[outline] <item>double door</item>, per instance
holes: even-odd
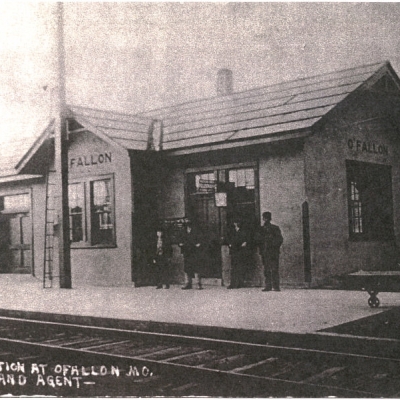
[[[204,250],[203,255],[203,275],[207,278],[222,278],[222,268],[221,245],[226,244],[229,232],[233,225],[233,220],[239,218],[242,222],[244,228],[250,232],[254,230],[258,220],[258,202],[257,171],[254,166],[239,167],[231,166],[187,173],[187,215],[196,227],[201,232]]]
[[[5,214],[0,216],[0,272],[7,273],[31,273],[32,268],[31,263],[32,259],[31,252],[31,228],[32,230],[31,219],[29,213],[20,213],[16,214]]]
[[[0,273],[32,273],[32,223],[30,211],[30,195],[27,193],[0,197]]]

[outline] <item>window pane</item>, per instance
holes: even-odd
[[[229,226],[232,222],[232,218],[240,218],[244,224],[249,226],[249,229],[256,224],[256,208],[255,185],[255,172],[253,168],[242,168],[240,169],[232,169],[228,171],[229,182],[228,197],[230,208],[227,216]]]
[[[214,193],[217,181],[216,183],[216,178],[214,172],[209,172],[211,173],[206,173],[196,174],[195,177],[195,182],[196,192]]]
[[[29,211],[30,207],[30,198],[29,194],[21,194],[19,195],[5,196],[4,199],[4,209],[5,211],[12,210],[25,210]]]
[[[17,217],[19,216],[14,216],[16,217],[10,218],[10,243],[12,246],[15,245],[19,245],[21,242],[21,229],[20,218]]]
[[[249,189],[254,189],[255,187],[254,170],[252,169],[247,169],[245,170],[246,188]]]
[[[76,184],[70,184],[69,186],[69,190],[68,194],[69,198],[68,197],[69,202],[69,206],[71,209],[80,208],[82,211],[83,205],[83,195],[82,184],[78,183]]]
[[[350,186],[351,184],[351,200],[350,205],[352,218],[351,219],[351,229],[352,233],[363,233],[362,226],[363,217],[362,210],[362,204],[360,200],[359,190],[357,188],[357,184],[355,181],[351,181]]]
[[[92,244],[113,244],[113,222],[111,198],[111,182],[108,178],[108,180],[95,181],[91,183],[91,194],[92,216],[91,232],[92,236]]]
[[[71,215],[70,218],[70,238],[71,242],[78,242],[83,241],[83,231],[82,226],[83,224],[82,215]]]
[[[31,266],[31,262],[32,258],[31,254],[31,250],[22,250],[23,259],[23,263],[25,268],[30,268]]]
[[[110,184],[109,180],[105,181],[97,181],[93,182],[93,202],[96,207],[102,207],[109,204],[110,202]]]
[[[31,244],[32,236],[32,231],[31,220],[29,216],[23,216],[22,218],[21,216],[22,230],[22,243],[27,244]]]
[[[254,169],[250,168],[246,168],[248,169],[242,169],[230,170],[229,173],[229,182],[234,183],[235,187],[243,187],[247,189],[254,189],[255,187],[255,176]]]
[[[73,242],[78,242],[83,241],[83,217],[84,199],[83,184],[79,183],[74,184],[70,184],[68,192],[69,200],[70,228],[70,240]]]
[[[229,182],[231,182],[235,184],[236,187],[237,185],[237,171],[235,170],[230,170],[229,173]]]
[[[244,170],[240,169],[242,170],[237,170],[237,187],[244,187],[246,186],[245,177],[245,170]]]

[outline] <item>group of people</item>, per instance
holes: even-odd
[[[280,291],[279,264],[280,247],[284,241],[279,226],[271,224],[271,212],[263,212],[263,224],[252,236],[243,227],[239,219],[233,220],[233,229],[228,238],[228,242],[231,258],[231,280],[228,289],[243,288],[246,272],[253,259],[253,243],[259,247],[264,268],[265,284],[263,291]],[[194,279],[198,289],[203,289],[199,267],[199,261],[201,260],[202,242],[198,232],[188,223],[182,236],[179,241],[179,246],[184,258],[185,285],[181,288],[185,290],[192,289]],[[169,266],[173,251],[171,242],[161,227],[157,230],[156,243],[153,253],[152,261],[155,267],[154,271],[157,278],[157,289],[170,287],[169,277],[170,279]]]
[[[193,281],[196,277],[197,283],[197,288],[202,290],[201,277],[199,267],[199,262],[202,250],[201,245],[201,240],[199,234],[192,228],[192,224],[190,222],[186,224],[184,233],[180,239],[179,246],[183,255],[184,259],[185,285],[182,288],[183,290],[192,289]],[[161,227],[157,231],[156,242],[157,244],[152,251],[153,256],[152,260],[157,281],[156,289],[161,289],[164,287],[169,290],[170,284],[169,280],[170,278],[169,268],[170,262],[173,252],[172,243]]]

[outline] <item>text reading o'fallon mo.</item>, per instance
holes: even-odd
[[[110,365],[110,366],[103,365],[97,366],[82,366],[63,364],[57,364],[53,366],[46,364],[40,364],[32,363],[30,366],[20,362],[0,362],[0,386],[24,386],[31,383],[38,386],[63,387],[61,386],[80,388],[84,384],[95,384],[94,378],[109,376],[117,378],[124,377],[132,378],[153,376],[153,372],[146,366],[138,367],[130,365],[128,369],[121,370],[119,366]]]

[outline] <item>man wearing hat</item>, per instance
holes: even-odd
[[[192,282],[193,278],[197,278],[198,289],[202,289],[201,278],[199,268],[199,264],[201,261],[201,244],[199,234],[193,229],[192,225],[189,221],[186,225],[185,230],[180,241],[179,246],[183,255],[184,259],[185,284],[182,288],[183,290],[192,289]]]
[[[169,289],[170,285],[170,260],[173,254],[172,246],[170,241],[165,233],[165,231],[162,227],[158,227],[154,238],[154,242],[152,252],[152,260],[155,268],[155,272],[157,283],[156,289],[162,289],[164,284],[165,289]]]
[[[271,212],[264,212],[262,215],[264,223],[259,232],[259,237],[258,239],[260,247],[264,269],[265,283],[264,291],[280,291],[279,261],[280,248],[283,242],[283,238],[279,226],[271,224]]]
[[[242,227],[242,221],[237,217],[233,222],[233,229],[228,239],[229,245],[229,250],[231,258],[230,284],[227,289],[243,288],[246,273],[252,257],[249,237],[247,233]]]

